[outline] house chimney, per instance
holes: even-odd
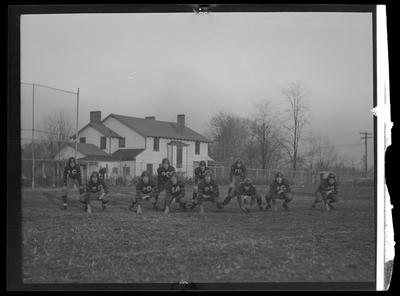
[[[90,123],[100,123],[101,121],[101,111],[91,111],[90,114]]]
[[[177,130],[179,134],[183,134],[185,127],[185,115],[183,114],[178,114],[177,117]]]
[[[151,120],[155,120],[156,119],[155,116],[146,116],[145,119]]]

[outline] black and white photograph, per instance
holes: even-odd
[[[295,283],[370,283],[375,290],[377,256],[376,211],[376,131],[374,127],[374,19],[372,11],[293,11],[229,12],[207,11],[211,6],[193,6],[195,11],[146,13],[48,13],[22,14],[20,18],[20,152],[21,222],[21,275],[23,284],[150,284],[204,285],[221,284],[229,291],[230,284]]]

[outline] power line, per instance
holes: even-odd
[[[77,92],[75,92],[67,90],[57,88],[48,86],[46,85],[39,84],[33,83],[21,82],[21,84],[35,86],[36,88],[36,86],[49,89],[55,90],[63,92],[77,95]]]

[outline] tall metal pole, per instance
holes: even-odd
[[[36,188],[35,187],[35,161],[34,144],[34,92],[35,84],[32,84],[32,189]]]
[[[79,110],[79,89],[78,87],[77,94],[77,106],[76,123],[76,131],[75,148],[75,159],[77,158],[77,154],[78,138],[78,126]]]
[[[364,132],[360,132],[363,136],[360,138],[364,140],[365,144],[365,158],[364,162],[365,168],[365,177],[367,177],[368,171],[368,166],[367,157],[368,159],[367,152],[367,140],[373,138],[371,137],[372,133]]]

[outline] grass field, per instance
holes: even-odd
[[[94,203],[94,211],[90,216],[80,209],[76,195],[70,198],[68,211],[60,211],[60,191],[47,189],[31,191],[25,188],[22,193],[23,221],[23,283],[109,283],[176,282],[183,280],[190,282],[282,282],[305,281],[375,281],[375,240],[373,187],[356,188],[342,189],[341,201],[337,206],[337,211],[324,212],[321,205],[311,211],[312,195],[295,195],[289,211],[283,212],[279,206],[277,212],[268,211],[260,212],[254,206],[254,213],[241,213],[234,199],[222,212],[208,203],[204,204],[206,212],[202,217],[198,212],[181,212],[176,204],[169,215],[153,211],[146,204],[141,215],[128,211],[130,200],[127,188],[110,188],[111,201],[106,212],[101,212],[99,204]],[[227,193],[225,187],[220,192]],[[188,189],[187,196],[192,196]]]

